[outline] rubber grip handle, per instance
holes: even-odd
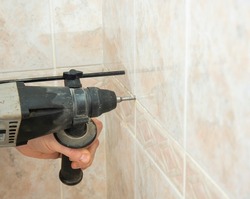
[[[72,169],[71,164],[71,162],[67,156],[63,155],[62,156],[61,169],[59,173],[59,177],[62,183],[72,186],[77,184],[81,181],[83,177],[83,173],[81,169]]]

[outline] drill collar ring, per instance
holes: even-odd
[[[57,141],[61,144],[67,147],[74,148],[81,148],[86,147],[92,143],[95,139],[97,134],[97,129],[95,123],[91,120],[90,122],[86,123],[86,131],[83,135],[78,137],[67,134],[65,131],[56,133],[54,133],[54,135]]]

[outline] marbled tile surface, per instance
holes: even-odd
[[[158,169],[150,160],[147,156],[145,152],[140,145],[137,145],[136,148],[136,178],[135,183],[136,181],[136,186],[135,190],[136,194],[134,198],[139,199],[150,199],[154,198],[161,199],[178,199],[182,198],[173,188],[169,183],[166,178],[162,175]]]
[[[62,0],[60,1],[52,1],[53,16],[54,24],[55,53],[57,66],[61,67],[64,66],[74,66],[96,64],[102,64],[102,53],[103,55],[102,46],[102,0],[83,1],[77,0]]]
[[[211,182],[211,178],[202,171],[200,166],[189,156],[187,154],[186,159],[186,198],[189,199],[228,199],[227,194],[220,189],[212,180]]]
[[[187,133],[187,150],[202,166],[206,171],[231,198],[250,198],[250,174],[249,170],[250,166],[249,158],[250,142],[250,137],[249,133],[250,125],[250,86],[249,82],[250,78],[250,49],[249,40],[250,36],[249,13],[250,5],[249,1],[220,1],[191,1],[190,9],[193,11],[190,14],[190,53],[188,97],[188,103],[187,122],[188,126]]]
[[[167,133],[174,137],[180,144],[183,144],[183,111],[184,83],[185,34],[185,5],[183,0],[174,1],[152,0],[140,0],[135,2],[135,30],[136,52],[136,65],[135,69],[136,87],[136,95],[138,100],[153,116],[161,125],[165,127]]]
[[[135,142],[126,123],[122,121],[116,111],[113,112],[106,115],[106,129],[107,127],[106,136],[106,149],[107,171],[107,198],[112,199],[119,198],[121,199],[134,198],[135,190],[135,164],[136,166],[135,157]]]
[[[119,79],[125,87],[129,90],[133,92],[135,91],[134,65],[135,59],[134,49],[135,44],[134,31],[134,1],[132,0],[123,1],[119,0],[104,0],[103,3],[103,48],[105,49],[103,52],[103,59],[104,65],[111,70],[122,69],[126,71],[126,76],[122,77],[119,77]]]
[[[105,138],[104,133],[100,138],[100,145],[97,151],[94,162],[91,167],[84,171],[84,177],[81,183],[72,187],[70,186],[60,185],[61,183],[58,176],[61,165],[60,160],[41,160],[25,157],[18,152],[13,148],[1,148],[0,151],[1,154],[0,159],[0,165],[2,169],[0,173],[0,195],[1,199],[13,199],[18,198],[22,199],[31,198],[29,199],[46,198],[58,199],[81,198],[86,199],[90,198],[97,199],[106,197],[106,167],[105,144],[104,140]]]
[[[65,66],[76,66],[96,64],[101,64],[103,51],[102,46],[102,0],[86,1],[72,0],[74,1],[43,1],[39,2],[33,1],[26,1],[18,2],[10,0],[1,2],[0,11],[0,61],[1,71],[37,70]]]
[[[136,141],[142,144],[144,152],[150,157],[185,198],[249,198],[250,177],[248,169],[250,165],[248,160],[250,113],[249,107],[250,95],[249,81],[250,77],[250,48],[249,44],[250,32],[250,27],[248,22],[250,5],[248,1],[214,1],[197,0],[187,1],[154,1],[150,0],[142,1],[129,1],[130,9],[120,1],[109,1],[104,4],[104,58],[106,66],[110,69],[122,67],[129,71],[128,78],[129,82],[117,78],[124,87],[137,96],[136,108],[142,107],[142,112],[137,110],[134,120],[136,129],[134,133]],[[171,168],[179,173],[180,179],[172,178]],[[157,134],[157,128],[162,129],[164,134]],[[180,150],[182,155],[178,155],[176,148]],[[126,26],[130,22],[132,26]],[[133,65],[130,60],[134,60]],[[136,197],[141,197],[139,193]]]
[[[25,157],[19,153],[16,149],[12,148],[1,148],[0,151],[1,156],[0,157],[1,172],[0,173],[0,197],[3,199],[12,199],[17,198],[24,199],[28,198],[32,199],[43,198],[61,199],[60,189],[60,185],[59,181],[58,174],[60,167],[59,160],[39,160]]]
[[[49,6],[48,1],[39,1],[39,2],[32,0],[31,1],[25,0],[21,2],[11,0],[9,1],[1,1],[0,12],[0,63],[1,71],[17,71],[29,69],[38,69],[51,68],[53,67],[51,33],[50,26],[50,17]]]
[[[143,150],[148,153],[162,171],[172,182],[176,187],[181,194],[183,192],[184,170],[184,153],[175,141],[167,136],[165,130],[154,122],[154,118],[138,103],[136,105],[136,137],[137,139],[143,147]],[[137,164],[141,164],[139,160]]]

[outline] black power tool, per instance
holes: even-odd
[[[53,133],[58,142],[65,146],[72,148],[81,148],[86,147],[92,143],[96,138],[97,130],[95,125],[91,118],[100,116],[101,114],[112,110],[116,108],[118,102],[136,99],[133,97],[117,97],[114,91],[94,87],[82,88],[80,78],[115,75],[121,75],[126,73],[123,71],[116,71],[95,73],[83,74],[81,71],[71,70],[68,72],[64,72],[62,76],[58,76],[35,78],[19,80],[10,80],[0,81],[0,146],[7,147],[18,146],[26,144],[28,140],[48,134]],[[59,177],[62,182],[67,185],[77,185],[82,179],[83,174],[81,169],[71,169],[71,162],[68,157],[62,155],[62,163]],[[26,86],[25,83],[32,82],[59,80],[64,79],[64,87],[54,87]]]

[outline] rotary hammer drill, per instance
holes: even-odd
[[[5,147],[12,147],[26,144],[29,140],[35,138],[51,133],[53,133],[57,141],[63,145],[72,148],[81,148],[86,147],[92,143],[96,138],[97,130],[95,125],[91,118],[99,116],[104,113],[112,110],[116,108],[118,102],[136,99],[133,97],[117,97],[114,91],[94,87],[82,88],[80,78],[89,77],[107,76],[112,75],[120,75],[126,73],[123,71],[116,71],[95,73],[83,74],[81,71],[71,70],[63,73],[63,76],[58,76],[35,78],[19,80],[10,80],[0,81],[0,146]],[[67,185],[76,185],[82,180],[83,174],[81,169],[71,169],[71,162],[68,157],[62,155],[62,160],[61,169],[59,173],[59,177],[62,182]],[[64,79],[64,87],[54,87],[28,86],[24,83],[43,81],[59,80]]]

